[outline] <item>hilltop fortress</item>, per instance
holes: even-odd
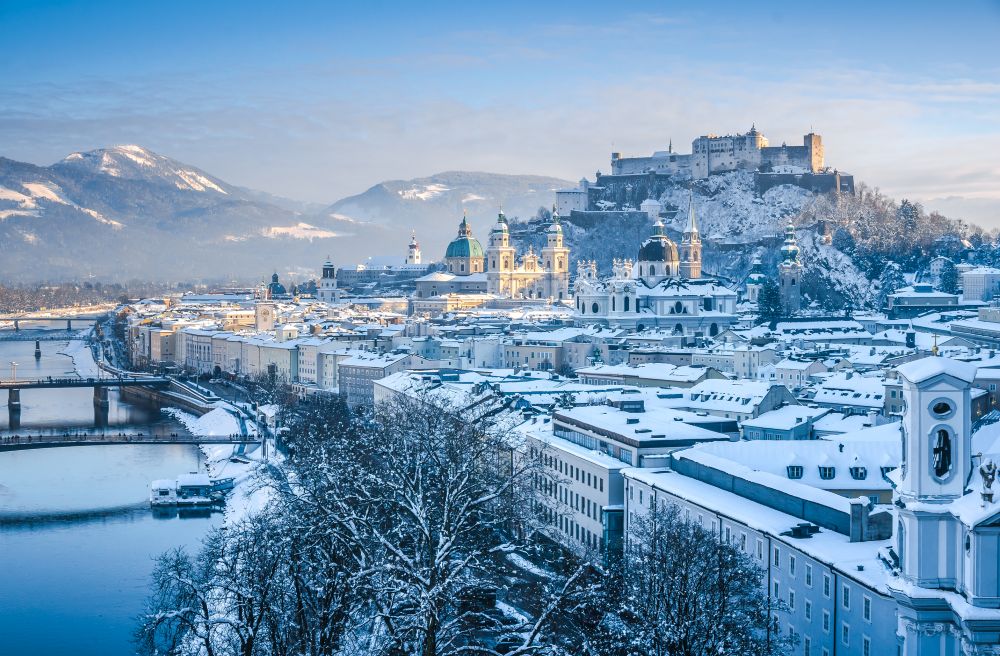
[[[753,126],[746,134],[718,136],[713,134],[700,136],[693,141],[691,155],[674,153],[671,145],[667,151],[655,151],[652,156],[624,158],[617,151],[611,154],[612,175],[657,173],[688,175],[695,179],[705,178],[713,174],[739,170],[770,172],[776,169],[780,172],[799,173],[821,173],[824,167],[824,152],[821,136],[812,132],[803,136],[803,146],[770,146],[767,138]]]
[[[674,152],[671,142],[666,151],[656,151],[649,157],[622,157],[620,152],[611,152],[611,174],[597,173],[594,183],[582,178],[577,188],[556,191],[559,215],[568,216],[575,212],[637,211],[646,199],[657,199],[667,186],[679,180],[700,180],[714,175],[736,171],[753,171],[755,192],[759,195],[778,185],[790,184],[820,193],[854,191],[853,176],[825,167],[823,142],[820,135],[812,132],[803,136],[802,145],[770,146],[767,138],[754,126],[744,134],[719,136],[710,134],[693,139],[690,155]]]

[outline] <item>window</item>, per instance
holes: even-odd
[[[775,581],[773,583],[773,597],[776,599],[780,598],[779,597],[779,582]]]
[[[804,616],[807,621],[811,621],[812,617],[812,604],[810,601],[806,600],[804,604]]]
[[[824,610],[822,618],[822,627],[824,632],[829,632],[830,626],[830,615],[829,611]]]
[[[813,573],[811,564],[805,564],[805,584],[810,587],[812,586],[812,577]]]
[[[789,479],[801,479],[803,475],[803,467],[796,465],[790,465],[786,468],[787,470],[787,475]]]
[[[795,611],[795,593],[793,590],[789,590],[788,597],[788,601],[790,611]]]
[[[811,641],[809,637],[804,637],[803,642],[803,656],[811,656]]]
[[[854,466],[849,469],[851,475],[854,480],[862,480],[866,479],[867,475],[867,468],[859,466]]]
[[[730,527],[727,526],[725,529],[725,543],[730,545],[731,541],[731,531]]]
[[[871,622],[871,599],[865,595],[863,598],[863,620]]]
[[[842,604],[844,609],[850,609],[850,589],[848,585],[844,584],[842,588]]]
[[[935,476],[939,478],[945,478],[949,473],[951,469],[951,438],[948,430],[942,428],[937,431],[932,451],[934,472]]]
[[[780,552],[778,548],[774,546],[773,551],[772,564],[776,567],[780,566]]]
[[[794,576],[796,572],[796,559],[794,555],[790,555],[789,560],[789,571],[790,575]]]
[[[823,593],[825,597],[829,598],[831,593],[831,580],[829,574],[824,574],[823,587]]]
[[[842,623],[842,641],[845,646],[849,646],[850,642],[850,626],[846,623]]]
[[[763,542],[761,539],[757,539],[756,546],[756,554],[758,559],[763,560]]]
[[[829,466],[819,466],[819,472],[821,479],[826,480],[832,480],[835,476],[835,467]]]
[[[862,646],[862,656],[871,656],[871,645],[870,638],[864,635]]]

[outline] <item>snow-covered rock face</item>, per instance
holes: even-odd
[[[739,171],[712,176],[696,182],[689,191],[687,180],[671,187],[659,198],[664,205],[681,209],[668,225],[679,232],[683,231],[689,203],[689,196],[692,192],[699,228],[702,235],[715,239],[752,242],[762,237],[774,236],[791,218],[802,212],[815,198],[815,193],[789,184],[772,188],[760,197],[755,194],[753,172]]]
[[[194,168],[153,152],[138,145],[121,145],[106,149],[72,153],[55,166],[71,167],[118,178],[159,182],[170,184],[181,190],[215,193],[228,195],[225,184]]]

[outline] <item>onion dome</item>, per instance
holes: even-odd
[[[561,233],[562,231],[559,214],[555,205],[553,205],[552,210],[552,222],[547,229],[547,233]]]
[[[463,219],[459,226],[458,235],[455,239],[451,241],[446,250],[446,258],[459,258],[466,257],[480,258],[484,256],[484,251],[479,241],[473,237],[467,218],[463,216]]]
[[[509,225],[505,215],[501,208],[498,214],[498,218],[496,223],[490,232],[494,233],[505,233],[509,231]]]
[[[654,225],[654,230],[650,237],[647,238],[640,247],[637,260],[641,262],[675,262],[679,261],[678,249],[674,242],[669,239],[664,230],[664,223],[660,219]]]
[[[766,277],[764,273],[762,261],[758,258],[754,259],[750,272],[747,278],[747,282],[751,284],[762,284]]]
[[[792,262],[798,260],[800,250],[797,243],[794,227],[790,221],[785,230],[785,237],[784,242],[780,250],[782,260],[786,262]]]

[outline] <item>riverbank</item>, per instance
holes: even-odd
[[[76,337],[72,338],[58,353],[67,356],[72,360],[75,371],[82,378],[96,378],[100,376],[100,369],[93,356],[93,352],[90,345],[90,335],[93,327],[79,332]]]

